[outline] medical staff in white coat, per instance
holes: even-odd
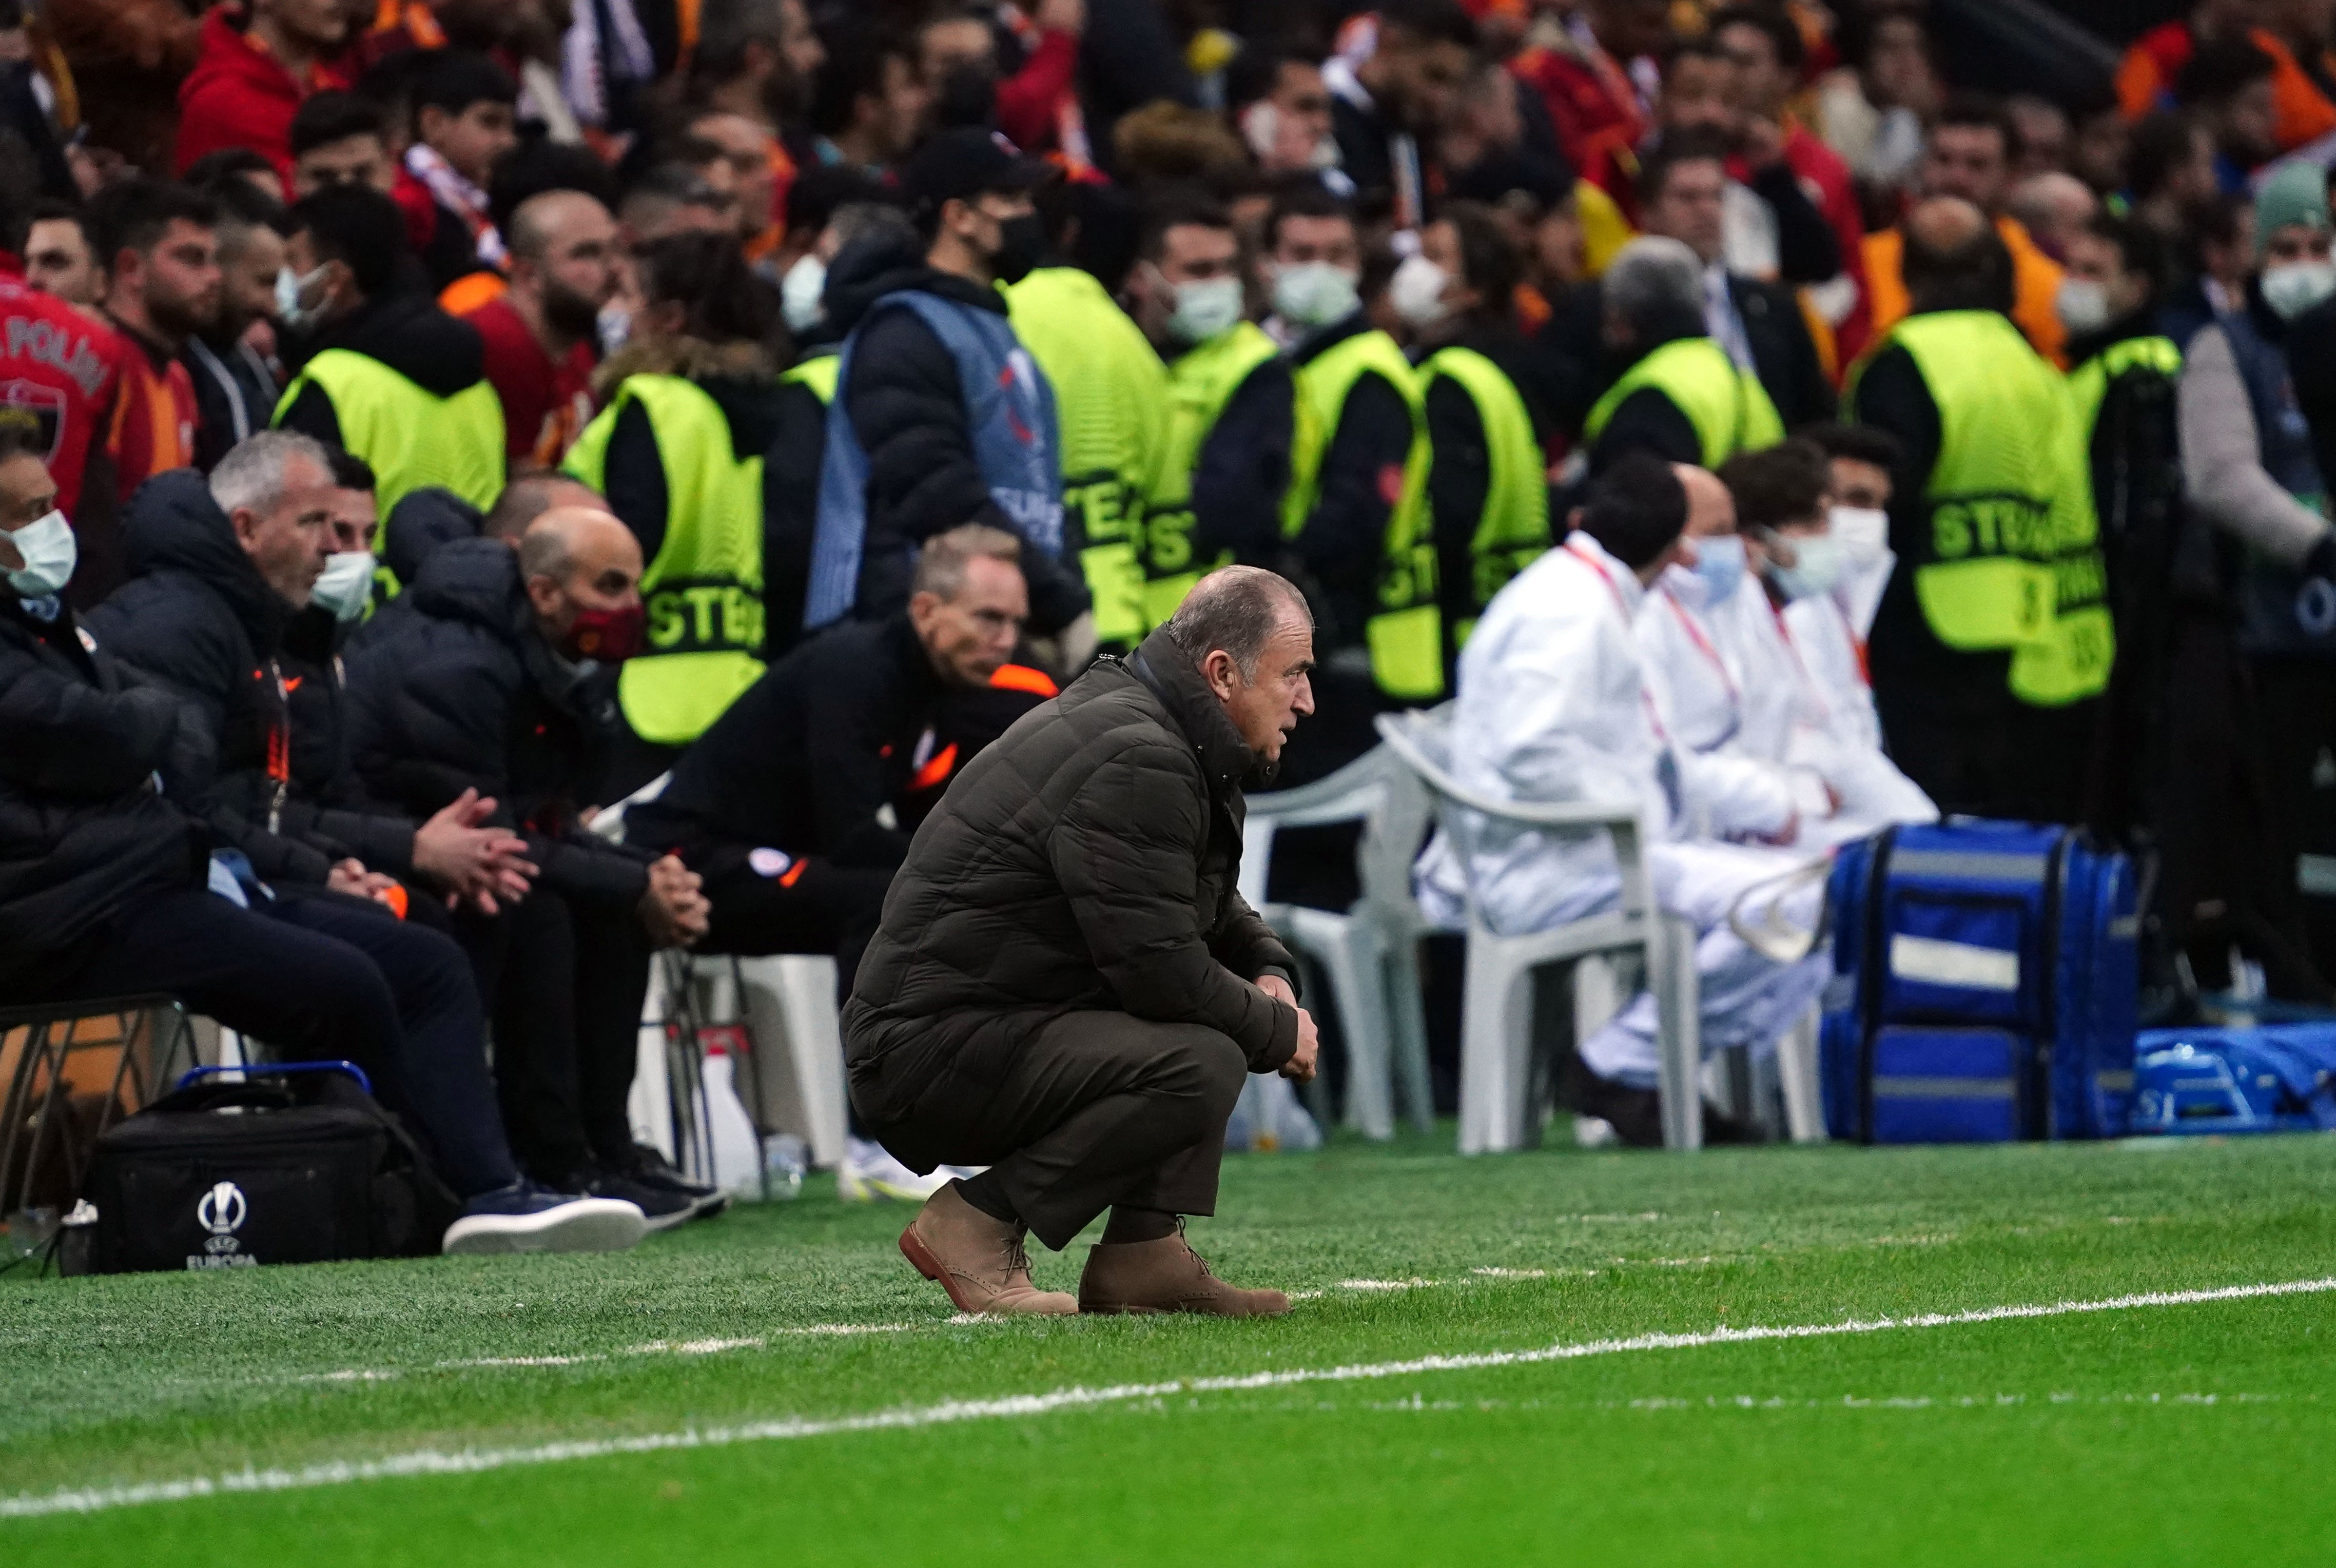
[[[1865,666],[1865,643],[1896,559],[1888,545],[1888,511],[1900,445],[1889,433],[1865,425],[1816,425],[1802,433],[1827,455],[1830,479],[1829,531],[1840,555],[1840,579],[1825,591],[1798,597],[1786,609],[1785,617],[1811,676],[1835,703],[1838,716],[1853,726],[1864,742],[1880,749],[1882,735]]]
[[[1632,625],[1650,583],[1670,565],[1694,565],[1694,545],[1682,540],[1688,497],[1670,466],[1642,453],[1618,460],[1598,483],[1564,545],[1545,554],[1503,589],[1475,628],[1461,657],[1450,761],[1460,784],[1496,798],[1536,802],[1596,802],[1636,808],[1647,836],[1650,877],[1659,906],[1695,927],[1704,1048],[1770,1045],[1816,998],[1828,967],[1822,945],[1792,963],[1771,959],[1738,934],[1728,916],[1741,905],[1749,923],[1814,930],[1822,897],[1822,861],[1782,850],[1691,840],[1682,773],[1655,714]],[[1456,923],[1471,893],[1494,930],[1518,934],[1609,911],[1619,902],[1620,882],[1608,835],[1530,830],[1464,814],[1432,841],[1416,872],[1421,902],[1431,918]],[[1643,991],[1582,1044],[1561,1091],[1572,1110],[1609,1121],[1626,1142],[1660,1144],[1655,1006]]]

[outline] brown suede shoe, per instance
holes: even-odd
[[[1077,1309],[1085,1314],[1191,1312],[1231,1317],[1276,1316],[1290,1311],[1290,1297],[1279,1290],[1238,1289],[1222,1281],[1186,1243],[1180,1219],[1176,1234],[1152,1242],[1094,1245],[1081,1278]]]
[[[959,1309],[968,1313],[993,1315],[1066,1315],[1078,1310],[1077,1300],[1068,1293],[1040,1291],[1032,1285],[1021,1227],[984,1213],[963,1199],[953,1183],[934,1193],[900,1238],[900,1250],[923,1276],[940,1284]]]

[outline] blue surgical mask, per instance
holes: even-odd
[[[1692,542],[1698,557],[1694,570],[1704,584],[1707,606],[1717,607],[1734,595],[1747,570],[1747,558],[1743,539],[1734,535],[1719,535],[1698,538]]]
[[[24,599],[42,599],[60,592],[69,583],[77,564],[77,541],[63,511],[53,510],[33,522],[5,535],[24,565],[5,574],[12,588]]]

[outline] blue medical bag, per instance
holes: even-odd
[[[2137,1134],[2227,1134],[2336,1129],[2336,1023],[2304,1023],[2247,1028],[2172,1028],[2144,1031],[2138,1038],[2132,1131]]]
[[[1836,1138],[1894,1144],[2117,1136],[2126,1131],[2133,1077],[2138,985],[2136,895],[2131,862],[2072,828],[1954,818],[1936,824],[1902,827],[1841,848],[1830,877],[1828,904],[1835,967],[1821,1022],[1821,1068],[1827,1127]]]

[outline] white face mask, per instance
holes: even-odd
[[[1240,128],[1253,154],[1262,162],[1273,160],[1278,151],[1281,127],[1278,109],[1268,100],[1259,100],[1243,112]],[[1335,168],[1340,163],[1340,154],[1335,138],[1325,138],[1317,142],[1307,157],[1310,167],[1319,170]]]
[[[1451,308],[1443,297],[1450,278],[1444,268],[1423,255],[1415,254],[1403,260],[1393,274],[1389,287],[1389,300],[1398,317],[1416,327],[1431,327],[1450,316]]]
[[[1210,340],[1241,321],[1246,305],[1241,278],[1230,277],[1188,281],[1174,286],[1174,309],[1166,325],[1170,335],[1186,345],[1196,345]]]
[[[2292,319],[2336,293],[2336,260],[2319,260],[2280,264],[2263,270],[2260,281],[2265,303],[2283,320]]]
[[[1326,262],[1307,262],[1278,267],[1274,280],[1273,297],[1275,311],[1288,321],[1303,327],[1320,327],[1339,320],[1355,311],[1359,302],[1358,272]]]
[[[2098,282],[2071,276],[2061,279],[2055,299],[2055,311],[2062,325],[2072,334],[2080,335],[2096,331],[2108,325],[2111,318],[2111,308],[2105,287]]]
[[[623,347],[629,338],[631,320],[629,310],[614,302],[601,308],[598,317],[598,334],[603,356],[612,355]]]
[[[822,299],[827,267],[816,255],[807,254],[797,260],[783,277],[781,290],[783,314],[790,330],[799,335],[810,331],[824,318]]]
[[[33,599],[59,593],[70,581],[77,563],[77,543],[72,529],[62,511],[53,510],[33,522],[6,535],[9,542],[25,564],[6,573],[7,580],[19,595]]]
[[[326,567],[311,591],[312,601],[327,609],[343,623],[360,618],[370,599],[376,558],[368,551],[334,552],[327,557]]]
[[[1828,535],[1836,541],[1846,562],[1861,567],[1877,564],[1888,552],[1888,513],[1878,509],[1835,506],[1829,510]]]
[[[1787,542],[1796,557],[1795,565],[1788,567],[1772,560],[1768,571],[1770,579],[1789,600],[1818,596],[1830,591],[1839,581],[1845,560],[1839,543],[1828,534],[1811,537],[1792,537]]]
[[[313,304],[303,303],[307,291],[324,280],[329,264],[319,266],[306,275],[295,274],[289,266],[279,268],[275,284],[275,299],[280,325],[289,330],[297,331],[314,325],[322,316],[325,307],[322,301]]]

